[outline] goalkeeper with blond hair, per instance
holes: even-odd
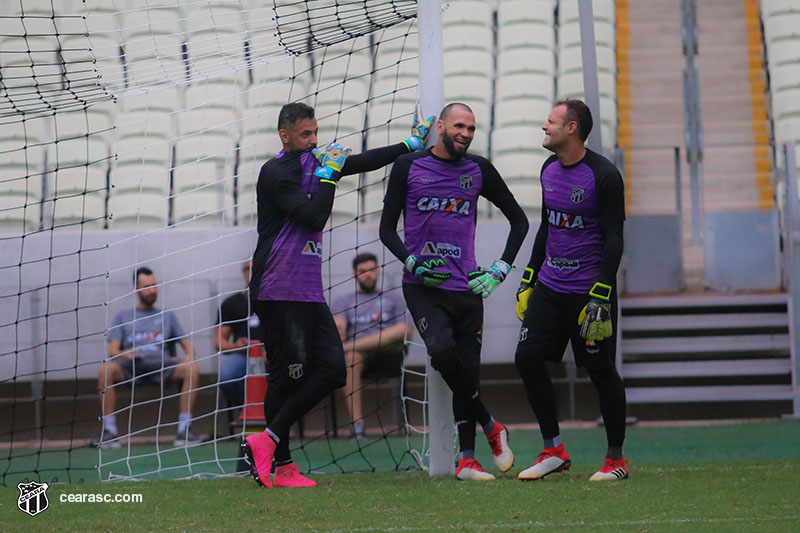
[[[301,102],[282,106],[277,129],[284,148],[261,168],[257,184],[258,236],[250,285],[250,300],[261,323],[268,362],[268,388],[264,402],[264,410],[267,427],[264,432],[247,436],[242,446],[251,468],[251,476],[263,487],[312,487],[317,483],[298,472],[289,452],[289,428],[335,389],[345,385],[346,373],[344,352],[335,322],[323,296],[322,275],[322,231],[331,213],[338,180],[344,176],[377,170],[411,151],[422,149],[434,117],[420,123],[415,119],[411,136],[403,142],[351,156],[349,148],[333,143],[317,150],[317,123],[313,108]],[[275,461],[274,479],[269,477]]]
[[[504,473],[512,467],[514,456],[508,445],[508,432],[504,425],[494,420],[480,398],[479,383],[480,358],[483,324],[483,299],[489,296],[507,276],[528,230],[528,222],[525,214],[493,165],[484,158],[466,153],[475,133],[475,118],[470,107],[461,103],[451,103],[444,108],[436,125],[439,139],[434,147],[399,158],[394,165],[389,179],[380,226],[380,238],[387,248],[405,264],[403,290],[406,303],[429,353],[432,367],[438,370],[453,393],[453,411],[457,427],[460,451],[456,475],[458,479],[483,481],[496,479],[475,458],[476,422],[481,425],[494,456],[495,467]],[[488,268],[478,268],[475,257],[475,237],[478,196],[483,196],[497,206],[510,223],[510,231],[502,255]],[[405,243],[396,232],[400,213],[404,213]]]

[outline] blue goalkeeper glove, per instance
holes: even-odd
[[[519,286],[517,290],[516,297],[515,311],[519,319],[522,321],[528,306],[528,303],[533,290],[533,286],[535,283],[535,274],[534,269],[527,267],[524,272]]]
[[[351,151],[350,147],[344,147],[337,143],[332,142],[327,145],[321,150],[314,148],[311,153],[320,161],[320,166],[316,169],[315,174],[321,181],[336,185],[341,176],[342,169],[346,159],[349,155]]]
[[[422,281],[423,285],[430,287],[438,287],[450,278],[452,274],[446,271],[436,270],[434,269],[443,269],[447,267],[447,263],[444,259],[439,257],[423,261],[420,260],[413,255],[409,255],[405,262],[406,269],[416,277]]]
[[[589,293],[591,299],[579,314],[578,323],[580,327],[580,334],[584,339],[592,341],[599,341],[611,336],[613,333],[613,328],[611,320],[611,308],[610,299],[612,287],[603,283],[597,282],[592,288]]]
[[[487,269],[481,268],[468,274],[468,285],[472,292],[487,299],[491,293],[496,289],[509,273],[511,268],[507,263],[502,260],[498,259]]]
[[[433,123],[435,119],[435,115],[430,115],[425,121],[420,122],[416,113],[415,112],[412,125],[412,132],[411,136],[403,141],[403,142],[410,151],[416,151],[424,149],[427,138],[430,133]]]

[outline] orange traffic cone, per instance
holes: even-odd
[[[263,346],[261,342],[256,341],[249,346],[248,354],[247,375],[245,385],[245,404],[240,415],[239,420],[243,421],[244,425],[255,424],[265,425],[265,420],[263,408],[265,395],[267,390],[266,369],[266,357]]]

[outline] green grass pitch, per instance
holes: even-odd
[[[510,444],[517,457],[515,467],[492,483],[460,482],[450,477],[432,479],[420,471],[380,471],[391,467],[394,461],[371,457],[374,473],[312,475],[320,485],[313,489],[259,489],[249,477],[182,481],[159,480],[117,483],[77,483],[52,486],[48,491],[50,507],[33,518],[16,509],[17,487],[10,485],[0,490],[0,514],[3,518],[3,531],[255,531],[526,531],[535,529],[554,531],[588,530],[597,531],[800,531],[800,421],[775,421],[739,424],[659,427],[634,426],[629,428],[626,446],[630,472],[629,480],[607,483],[588,483],[588,478],[600,465],[604,448],[603,428],[565,430],[562,435],[573,462],[572,470],[535,482],[519,482],[515,474],[533,462],[541,444],[537,432],[512,431]],[[60,503],[61,494],[96,493],[142,493],[144,502],[136,504]],[[325,463],[324,448],[309,446],[304,459]],[[488,470],[494,470],[487,446],[480,442],[477,456]],[[347,440],[336,446],[355,446]]]

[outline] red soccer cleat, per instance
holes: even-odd
[[[508,446],[508,432],[505,426],[495,420],[494,428],[487,436],[488,441],[494,456],[495,465],[500,472],[507,472],[513,466],[514,460],[514,454]]]
[[[590,477],[589,481],[608,481],[619,480],[628,478],[628,470],[626,465],[627,461],[624,456],[620,458],[616,459],[606,456],[604,465],[594,474]]]
[[[553,448],[546,448],[538,455],[537,460],[533,465],[519,474],[518,479],[526,481],[529,480],[538,480],[550,474],[569,470],[571,466],[570,458],[566,452],[562,443]]]
[[[242,449],[250,465],[250,471],[251,475],[258,484],[263,487],[272,488],[272,484],[270,479],[273,457],[277,444],[267,433],[263,432],[258,434],[248,435],[242,445]]]
[[[474,459],[459,459],[456,475],[459,480],[491,481],[497,479],[493,475],[484,471],[480,463]]]
[[[318,484],[313,480],[308,478],[299,473],[298,469],[294,463],[290,463],[278,467],[277,466],[273,480],[273,487],[314,487]]]

